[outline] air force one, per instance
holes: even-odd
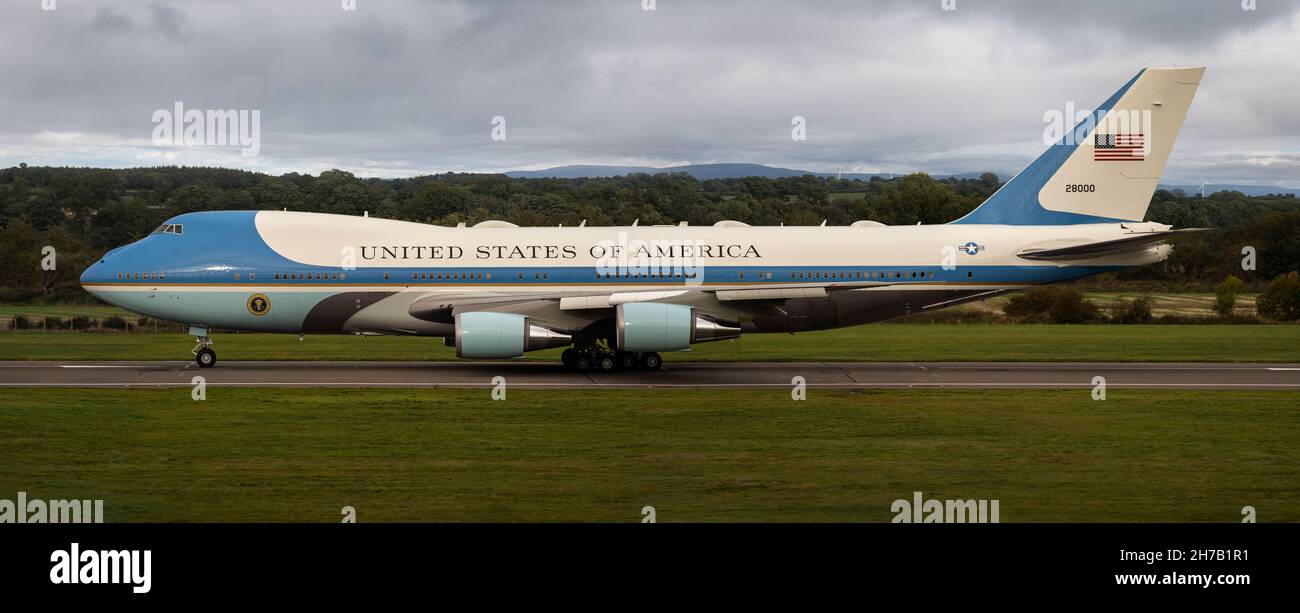
[[[464,359],[516,358],[534,350],[564,346],[563,363],[577,369],[659,368],[662,353],[749,333],[806,331],[856,325],[926,312],[1023,288],[1163,261],[1172,247],[1163,241],[1181,230],[1142,220],[1205,68],[1148,68],[1138,73],[1020,173],[965,217],[940,225],[890,226],[863,220],[846,227],[755,227],[729,220],[710,225],[521,228],[498,220],[467,227],[445,227],[376,218],[279,211],[194,212],[173,217],[140,241],[110,251],[84,272],[80,283],[95,296],[136,313],[189,325],[198,366],[214,366],[211,330],[439,336]]]

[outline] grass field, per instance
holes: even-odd
[[[92,319],[102,319],[114,316],[133,319],[141,317],[124,309],[106,305],[0,305],[0,321],[5,327],[9,327],[14,317],[21,316],[32,318],[54,317],[61,318],[70,318],[78,316],[86,316]]]
[[[639,521],[643,505],[655,506],[659,521],[890,521],[890,502],[921,490],[927,498],[998,499],[1003,521],[1182,521],[1237,522],[1243,505],[1254,505],[1260,521],[1300,521],[1300,394],[1278,392],[1192,392],[1112,390],[1104,402],[1083,391],[963,391],[811,392],[807,401],[793,402],[786,391],[509,391],[508,400],[493,402],[487,390],[299,390],[211,388],[205,401],[191,401],[190,390],[0,390],[0,498],[103,498],[107,521],[339,521],[341,506],[354,506],[359,521]]]
[[[665,354],[666,361],[1168,361],[1300,362],[1300,325],[1130,325],[874,324],[852,328],[796,334],[746,335],[737,340],[695,345],[691,351]],[[385,360],[430,361],[455,359],[453,350],[432,338],[307,335],[300,343],[295,335],[220,333],[214,336],[220,360]],[[22,331],[0,333],[0,360],[189,360],[194,339],[182,334],[46,332]],[[559,350],[528,353],[528,360],[558,360]]]
[[[1216,315],[1213,309],[1216,298],[1213,293],[1188,293],[1172,292],[1150,293],[1116,292],[1085,292],[1086,299],[1101,308],[1104,312],[1117,303],[1126,303],[1143,296],[1150,298],[1152,314],[1157,317],[1165,315],[1175,315],[1197,317],[1210,317]],[[972,303],[966,307],[991,311],[1000,312],[1013,295],[1007,295]],[[1254,314],[1257,294],[1243,294],[1238,296],[1235,305],[1235,312],[1242,315]]]

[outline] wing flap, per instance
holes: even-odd
[[[763,288],[728,290],[719,290],[715,292],[716,298],[720,301],[771,300],[797,298],[823,298],[827,295],[825,287],[818,286],[816,287],[772,288]]]

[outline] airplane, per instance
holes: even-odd
[[[289,211],[210,211],[176,215],[141,240],[109,251],[81,275],[81,286],[101,300],[149,317],[188,324],[198,367],[214,366],[213,330],[441,337],[463,359],[506,359],[540,349],[565,347],[561,362],[575,370],[660,369],[663,353],[752,333],[794,332],[851,326],[922,313],[1030,287],[1164,261],[1171,251],[1166,239],[1186,230],[1142,220],[1205,68],[1144,68],[1092,112],[1069,120],[1078,124],[969,214],[943,225],[888,226],[864,219],[848,226],[756,227],[726,219],[710,226],[520,227],[502,220],[447,227],[387,219]]]

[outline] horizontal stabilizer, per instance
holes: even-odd
[[[1031,248],[1020,251],[1017,257],[1033,260],[1077,260],[1127,254],[1143,250],[1150,244],[1160,242],[1180,233],[1204,231],[1205,227],[1144,233],[1138,235],[1112,240],[1072,245],[1055,248]]]

